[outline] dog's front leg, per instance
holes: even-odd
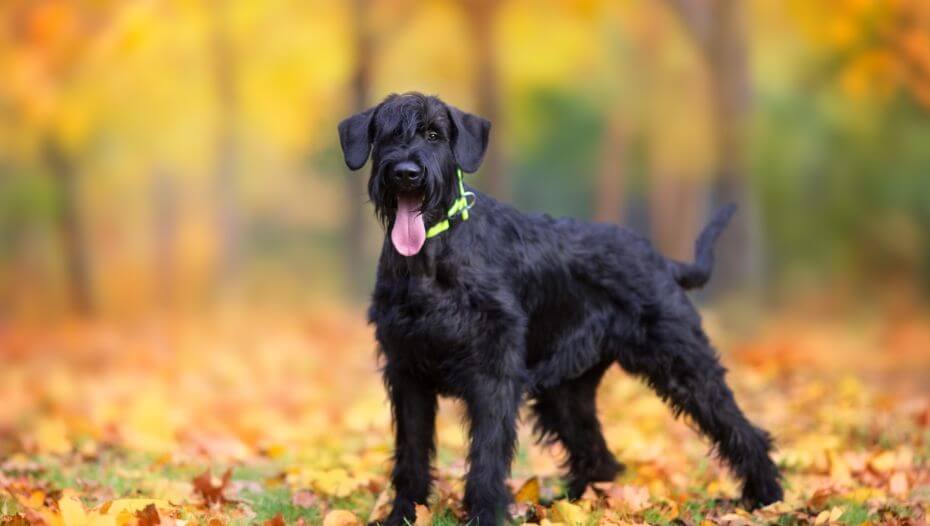
[[[415,504],[426,504],[431,484],[430,461],[435,452],[435,420],[437,408],[437,394],[414,379],[386,371],[385,375],[395,424],[395,438],[394,467],[392,473],[392,482],[396,494],[392,511],[383,524],[390,526],[404,525],[406,520],[411,524],[416,521]]]
[[[482,375],[473,382],[465,398],[470,426],[469,470],[466,481],[465,496],[465,505],[469,515],[469,524],[487,526],[500,524],[504,521],[511,496],[505,484],[506,479],[509,475],[516,442],[516,426],[519,406],[522,395],[520,379],[514,377],[502,378],[494,376]]]

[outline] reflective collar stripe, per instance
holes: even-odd
[[[426,238],[432,238],[449,229],[452,225],[452,220],[456,215],[461,214],[462,220],[467,221],[469,217],[469,210],[474,203],[469,203],[468,196],[474,197],[473,193],[465,191],[463,180],[463,174],[460,168],[457,168],[457,172],[459,191],[459,198],[457,198],[447,212],[447,218],[440,221],[429,228],[426,234]]]

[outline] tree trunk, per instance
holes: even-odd
[[[44,147],[45,162],[57,188],[58,200],[58,211],[57,226],[62,249],[70,307],[73,313],[82,317],[94,316],[96,309],[92,292],[91,275],[89,268],[87,246],[80,203],[78,174],[73,160],[54,139],[47,138]]]
[[[174,306],[176,302],[177,280],[177,262],[178,218],[179,209],[177,185],[171,173],[163,168],[156,168],[152,174],[151,198],[153,203],[153,225],[155,281],[157,289],[155,293],[158,302],[162,307],[169,308]]]
[[[714,138],[716,153],[716,165],[710,212],[727,202],[737,202],[741,207],[741,213],[728,229],[726,237],[718,249],[716,274],[727,278],[711,281],[711,291],[719,293],[749,286],[757,287],[761,279],[762,247],[757,205],[746,181],[746,157],[749,113],[751,106],[751,87],[748,57],[748,40],[746,24],[747,6],[744,0],[667,0],[667,4],[673,9],[700,52],[708,73],[712,93]]]
[[[627,134],[626,125],[620,112],[615,110],[611,112],[603,137],[600,164],[597,172],[594,220],[617,224],[623,223],[625,170]]]
[[[728,202],[735,202],[743,206],[741,217],[730,225],[728,239],[719,246],[717,274],[728,279],[713,281],[711,291],[728,292],[738,287],[758,286],[761,274],[761,243],[757,205],[748,185],[746,171],[751,91],[746,28],[746,7],[743,0],[715,0],[714,5],[715,31],[711,34],[707,55],[714,101],[716,157],[718,166],[714,181],[714,192],[711,200],[714,209]]]
[[[494,21],[498,2],[494,0],[462,0],[461,4],[467,20],[476,56],[476,66],[474,90],[476,98],[476,113],[492,122],[492,127],[500,124],[500,99],[495,50]],[[504,159],[501,153],[499,140],[494,140],[494,131],[480,172],[485,191],[496,199],[507,200],[510,196],[510,181],[505,175]]]
[[[366,222],[365,205],[367,199],[366,179],[363,174],[350,173],[345,177],[347,207],[349,212],[348,219],[345,256],[349,291],[352,296],[358,298],[367,293],[367,262],[365,240],[365,226]],[[352,0],[355,54],[355,66],[351,83],[353,112],[357,113],[366,109],[370,103],[371,93],[372,61],[372,37],[367,16],[369,0]]]
[[[238,96],[236,82],[236,65],[235,52],[230,40],[225,2],[221,0],[212,4],[210,12],[212,19],[212,47],[214,86],[217,99],[217,112],[213,182],[215,205],[215,218],[219,241],[215,289],[222,290],[236,277],[240,266],[241,221],[237,201],[237,172],[239,161],[239,147],[237,130]]]

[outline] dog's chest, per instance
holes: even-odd
[[[412,278],[404,281],[378,282],[368,316],[376,328],[376,338],[391,367],[419,377],[427,378],[444,392],[454,392],[463,374],[468,374],[481,362],[476,350],[481,337],[482,320],[469,305],[467,297],[461,291],[440,287],[433,280]]]

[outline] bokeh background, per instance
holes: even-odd
[[[156,308],[203,307],[219,295],[253,302],[298,303],[333,297],[364,300],[382,237],[362,191],[367,172],[348,173],[341,161],[335,128],[338,121],[394,92],[416,90],[434,94],[494,121],[491,155],[472,183],[523,209],[627,224],[653,237],[666,254],[687,258],[693,238],[716,203],[734,199],[744,208],[725,248],[726,287],[778,300],[824,292],[852,302],[894,291],[916,301],[927,298],[930,255],[930,9],[926,2],[902,0],[784,1],[434,1],[389,0],[317,1],[42,1],[4,1],[0,57],[0,278],[1,316],[138,315]]]
[[[62,511],[57,498],[16,497],[77,490],[85,508],[128,493],[193,503],[172,516],[206,514],[189,482],[193,471],[235,464],[239,495],[252,511],[223,508],[224,520],[263,520],[281,512],[313,522],[332,506],[347,507],[362,518],[378,515],[390,448],[389,420],[364,309],[383,235],[365,199],[366,170],[350,174],[342,161],[335,125],[393,92],[424,91],[493,121],[490,152],[469,183],[522,209],[624,224],[651,237],[665,254],[688,260],[695,235],[718,205],[735,200],[742,209],[720,243],[715,280],[697,298],[748,414],[776,433],[793,511],[806,520],[841,505],[823,498],[823,488],[859,488],[839,512],[875,519],[884,513],[869,499],[881,491],[914,517],[923,517],[930,498],[930,314],[930,1],[913,0],[4,0],[0,6],[0,401],[0,515],[19,512],[53,523]],[[668,518],[668,503],[737,492],[725,470],[705,460],[706,446],[633,379],[612,373],[602,403],[608,441],[629,466],[638,504]],[[463,468],[459,409],[443,405],[439,434],[441,479],[456,481]],[[557,456],[535,447],[523,428],[516,475],[555,477]],[[442,489],[452,510],[461,488],[451,481]]]

